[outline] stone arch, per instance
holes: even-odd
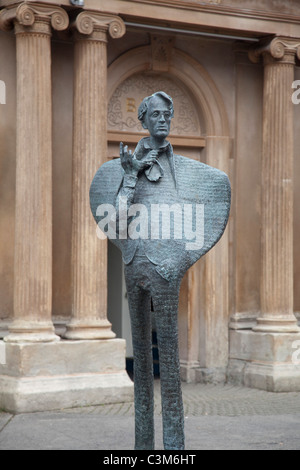
[[[227,115],[222,97],[212,78],[202,65],[185,53],[180,50],[173,48],[169,59],[168,70],[163,72],[181,82],[190,93],[192,95],[195,106],[199,109],[200,119],[204,121],[205,133],[208,136],[229,136],[229,128]],[[108,100],[110,100],[114,92],[119,85],[132,75],[143,72],[153,71],[152,58],[152,50],[151,46],[143,46],[131,50],[125,53],[113,62],[108,69]]]

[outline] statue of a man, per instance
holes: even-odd
[[[174,154],[171,144],[167,140],[174,111],[172,98],[163,92],[158,92],[143,100],[139,108],[138,118],[151,135],[140,140],[133,154],[120,143],[120,158],[105,163],[97,172],[91,186],[90,195],[92,212],[98,225],[122,251],[131,322],[134,360],[135,426],[135,449],[154,449],[154,419],[151,300],[153,307],[158,341],[162,404],[164,449],[184,450],[184,416],[181,389],[178,343],[178,303],[180,286],[183,275],[195,262],[215,245],[225,230],[230,210],[230,186],[228,178],[223,172],[197,161]]]

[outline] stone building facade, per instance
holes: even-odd
[[[188,272],[182,283],[179,318],[182,380],[198,382],[234,382],[271,391],[300,391],[300,331],[298,325],[300,306],[300,224],[300,105],[300,81],[300,5],[292,0],[59,0],[0,0],[0,333],[0,407],[14,412],[52,409],[71,406],[133,400],[133,387],[125,368],[125,358],[131,356],[128,310],[120,254],[105,241],[98,239],[90,211],[88,196],[90,183],[98,167],[108,159],[118,156],[120,140],[133,147],[144,133],[137,119],[137,107],[143,97],[162,89],[174,97],[175,115],[170,138],[176,152],[202,161],[225,171],[232,182],[233,198],[229,225],[220,243]]]

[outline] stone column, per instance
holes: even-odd
[[[292,88],[296,55],[300,57],[300,40],[276,37],[262,42],[259,47],[251,51],[250,59],[257,63],[263,57],[264,67],[262,158],[261,173],[261,273],[260,312],[256,326],[251,329],[230,331],[230,360],[228,372],[229,380],[241,382],[247,386],[275,392],[300,391],[300,369],[294,357],[295,346],[300,339],[300,330],[293,312],[293,164],[294,152]]]
[[[264,62],[263,128],[262,175],[262,236],[261,305],[261,312],[253,331],[276,332],[295,332],[299,331],[293,311],[293,167],[294,149],[293,122],[292,85],[294,78],[295,56],[300,57],[300,41],[277,37],[253,51],[250,57],[255,60],[262,55]]]
[[[73,150],[73,208],[72,231],[72,290],[73,294],[72,317],[65,335],[69,339],[107,339],[115,336],[107,319],[107,245],[106,240],[99,240],[96,235],[96,226],[91,213],[89,203],[89,188],[96,171],[107,159],[107,32],[114,38],[121,38],[125,32],[125,25],[120,18],[101,14],[96,12],[83,12],[78,15],[74,24],[75,55],[74,78],[74,101]]]
[[[68,15],[60,8],[43,5],[23,3],[17,7],[1,10],[0,25],[4,30],[15,28],[17,70],[16,181],[15,249],[14,282],[14,319],[9,329],[9,335],[4,339],[9,342],[40,341],[50,342],[59,339],[55,334],[51,318],[52,308],[52,134],[51,73],[51,26],[57,30],[62,30],[68,27]]]

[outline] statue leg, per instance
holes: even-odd
[[[178,339],[178,318],[179,282],[168,282],[161,278],[156,283],[153,295],[153,302],[158,342],[159,352],[160,373],[162,404],[164,448],[170,450],[184,450],[184,414],[181,388],[180,369]]]
[[[154,404],[153,381],[152,335],[151,300],[150,293],[138,286],[134,279],[131,278],[127,283],[127,289],[131,323],[132,337],[134,360],[134,386],[135,408],[135,450],[150,450],[154,449]]]

